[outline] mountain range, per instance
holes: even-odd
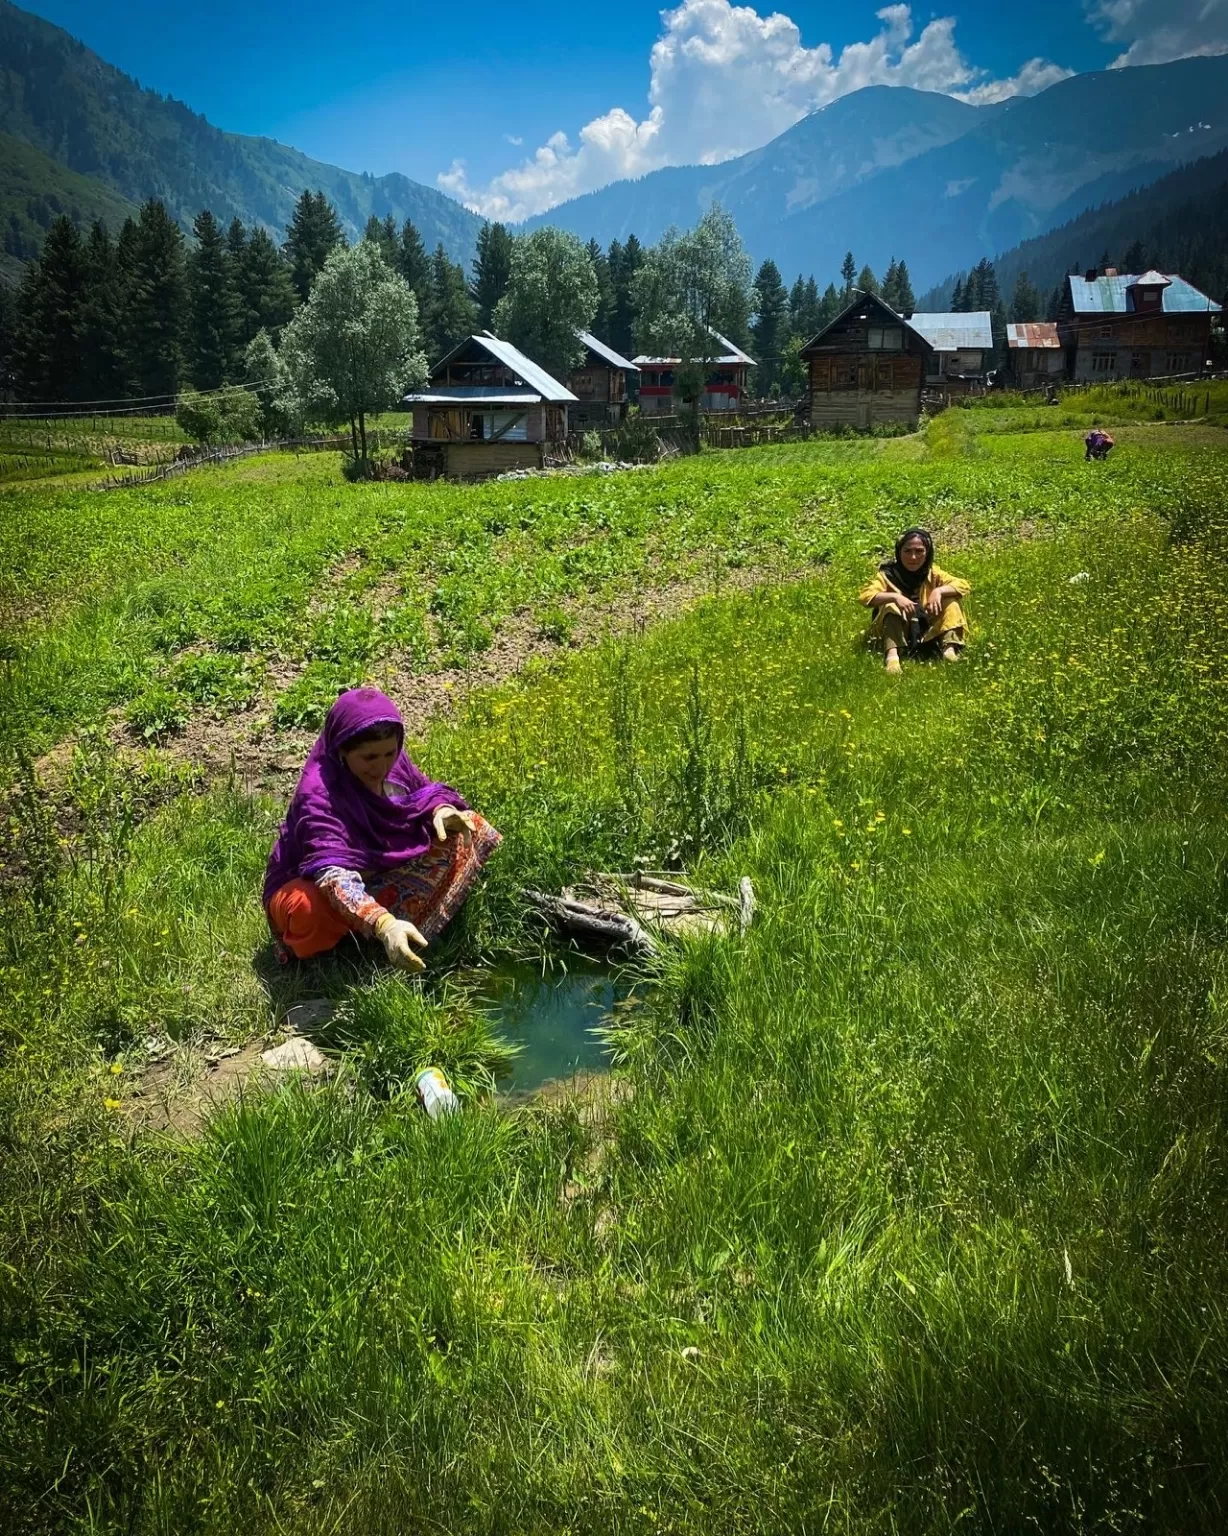
[[[880,272],[894,255],[907,261],[915,285],[928,285],[1160,177],[1176,166],[1228,147],[1228,56],[1082,74],[1057,83],[1036,96],[976,108],[942,95],[898,87],[865,87],[810,115],[762,148],[721,164],[665,169],[576,198],[530,222],[554,224],[605,243],[633,232],[646,244],[672,224],[688,226],[715,200],[731,212],[754,261],[772,257],[786,276],[812,272],[823,282],[835,276],[846,249]]]
[[[755,263],[771,256],[789,281],[797,272],[833,279],[846,249],[881,273],[892,256],[906,259],[917,291],[1162,178],[1177,167],[1228,148],[1228,56],[1083,74],[1058,83],[1038,95],[980,107],[905,87],[863,88],[810,115],[763,147],[718,165],[674,167],[606,187],[553,208],[522,227],[554,224],[605,244],[633,233],[647,245],[672,225],[691,225],[714,200],[731,211]],[[395,173],[375,178],[316,161],[274,140],[226,133],[183,104],[146,89],[52,24],[0,0],[0,276],[13,276],[60,211],[83,223],[100,216],[112,227],[148,197],[160,197],[185,229],[202,208],[283,234],[298,196],[306,189],[324,190],[352,239],[373,215],[413,220],[429,249],[441,241],[454,260],[470,261],[482,220],[443,193]]]
[[[325,164],[270,139],[226,133],[183,104],[144,88],[59,28],[7,2],[0,0],[0,208],[6,215],[0,238],[10,258],[19,253],[7,248],[40,232],[39,208],[31,216],[11,189],[32,164],[21,144],[47,158],[38,167],[51,194],[90,217],[110,215],[155,196],[186,229],[200,209],[209,208],[225,224],[237,216],[247,224],[262,224],[280,237],[301,191],[323,189],[337,210],[347,235],[357,237],[371,214],[413,220],[429,250],[441,241],[454,259],[469,262],[482,219],[442,193],[395,173],[377,177]],[[93,206],[79,179],[88,177],[99,189]]]

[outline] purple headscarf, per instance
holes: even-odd
[[[379,690],[361,687],[341,694],[330,710],[323,728],[306,761],[267,866],[263,897],[265,905],[282,885],[295,878],[309,878],[332,866],[374,873],[382,872],[422,856],[433,842],[432,814],[443,804],[468,809],[466,802],[449,786],[430,781],[403,751],[404,725],[395,704]],[[401,748],[385,783],[398,798],[376,795],[351,772],[340,756],[346,743],[371,727],[394,726]]]

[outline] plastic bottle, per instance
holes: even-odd
[[[459,1111],[459,1102],[441,1070],[433,1067],[423,1070],[418,1076],[415,1083],[417,1096],[429,1118],[436,1120]]]

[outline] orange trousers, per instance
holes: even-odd
[[[306,960],[332,949],[348,934],[357,930],[330,902],[313,880],[296,878],[281,886],[269,900],[267,911],[271,926],[288,950],[298,959]]]

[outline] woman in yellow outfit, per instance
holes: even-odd
[[[894,559],[881,565],[874,578],[859,594],[859,601],[874,612],[869,634],[870,643],[884,650],[888,674],[900,673],[900,653],[940,652],[945,661],[958,661],[966,636],[966,620],[959,600],[970,592],[970,584],[945,572],[934,563],[933,538],[925,529],[911,528],[897,539]]]

